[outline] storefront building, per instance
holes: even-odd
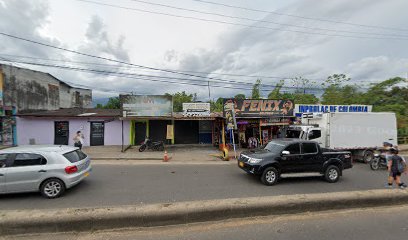
[[[71,109],[65,109],[21,114],[17,114],[17,145],[28,145],[43,144],[50,145],[54,144],[59,145],[74,145],[73,138],[76,132],[79,131],[84,135],[84,146],[119,145],[129,145],[129,135],[123,133],[128,133],[130,129],[130,122],[120,120],[120,110],[116,109],[87,109],[73,108]]]
[[[243,148],[254,148],[266,144],[273,139],[285,137],[287,126],[291,124],[295,119],[294,114],[294,104],[292,100],[284,100],[234,99],[224,99],[224,116],[226,119],[227,123],[233,121],[232,125],[226,127],[225,133],[225,140],[226,144],[232,143],[232,136],[234,136],[234,142]],[[232,129],[234,131],[227,131]],[[228,113],[233,113],[232,115]]]

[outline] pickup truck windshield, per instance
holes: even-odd
[[[278,153],[279,153],[284,149],[285,145],[280,144],[272,142],[270,142],[265,146],[264,150],[265,149],[271,152]]]

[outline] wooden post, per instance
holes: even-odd
[[[225,146],[225,132],[224,121],[222,121],[222,145]]]

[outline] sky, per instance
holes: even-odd
[[[149,94],[159,94],[180,92],[197,93],[198,100],[205,101],[222,97],[230,97],[240,93],[250,95],[251,84],[259,77],[262,81],[262,95],[266,96],[276,83],[285,78],[285,86],[292,87],[291,77],[304,77],[312,82],[310,86],[318,86],[331,74],[344,73],[363,90],[371,83],[398,76],[407,78],[408,70],[408,14],[408,0],[273,0],[216,0],[201,1],[189,0],[46,0],[0,0],[0,32],[102,58],[94,58],[18,40],[0,35],[0,62],[6,63],[50,73],[61,80],[76,86],[93,88],[94,99],[114,96],[120,93]],[[194,83],[194,85],[180,84],[184,82]]]

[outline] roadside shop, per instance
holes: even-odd
[[[225,137],[225,143],[231,143],[233,137],[236,144],[243,148],[254,148],[266,144],[273,139],[285,137],[287,126],[291,124],[295,119],[293,109],[294,111],[294,104],[292,100],[282,100],[236,99],[224,99],[224,116],[228,122],[229,113],[225,110],[230,108],[226,106],[233,104],[234,108],[234,125],[233,123],[234,134],[230,134],[226,129],[224,133]],[[231,127],[227,127],[230,131]]]

